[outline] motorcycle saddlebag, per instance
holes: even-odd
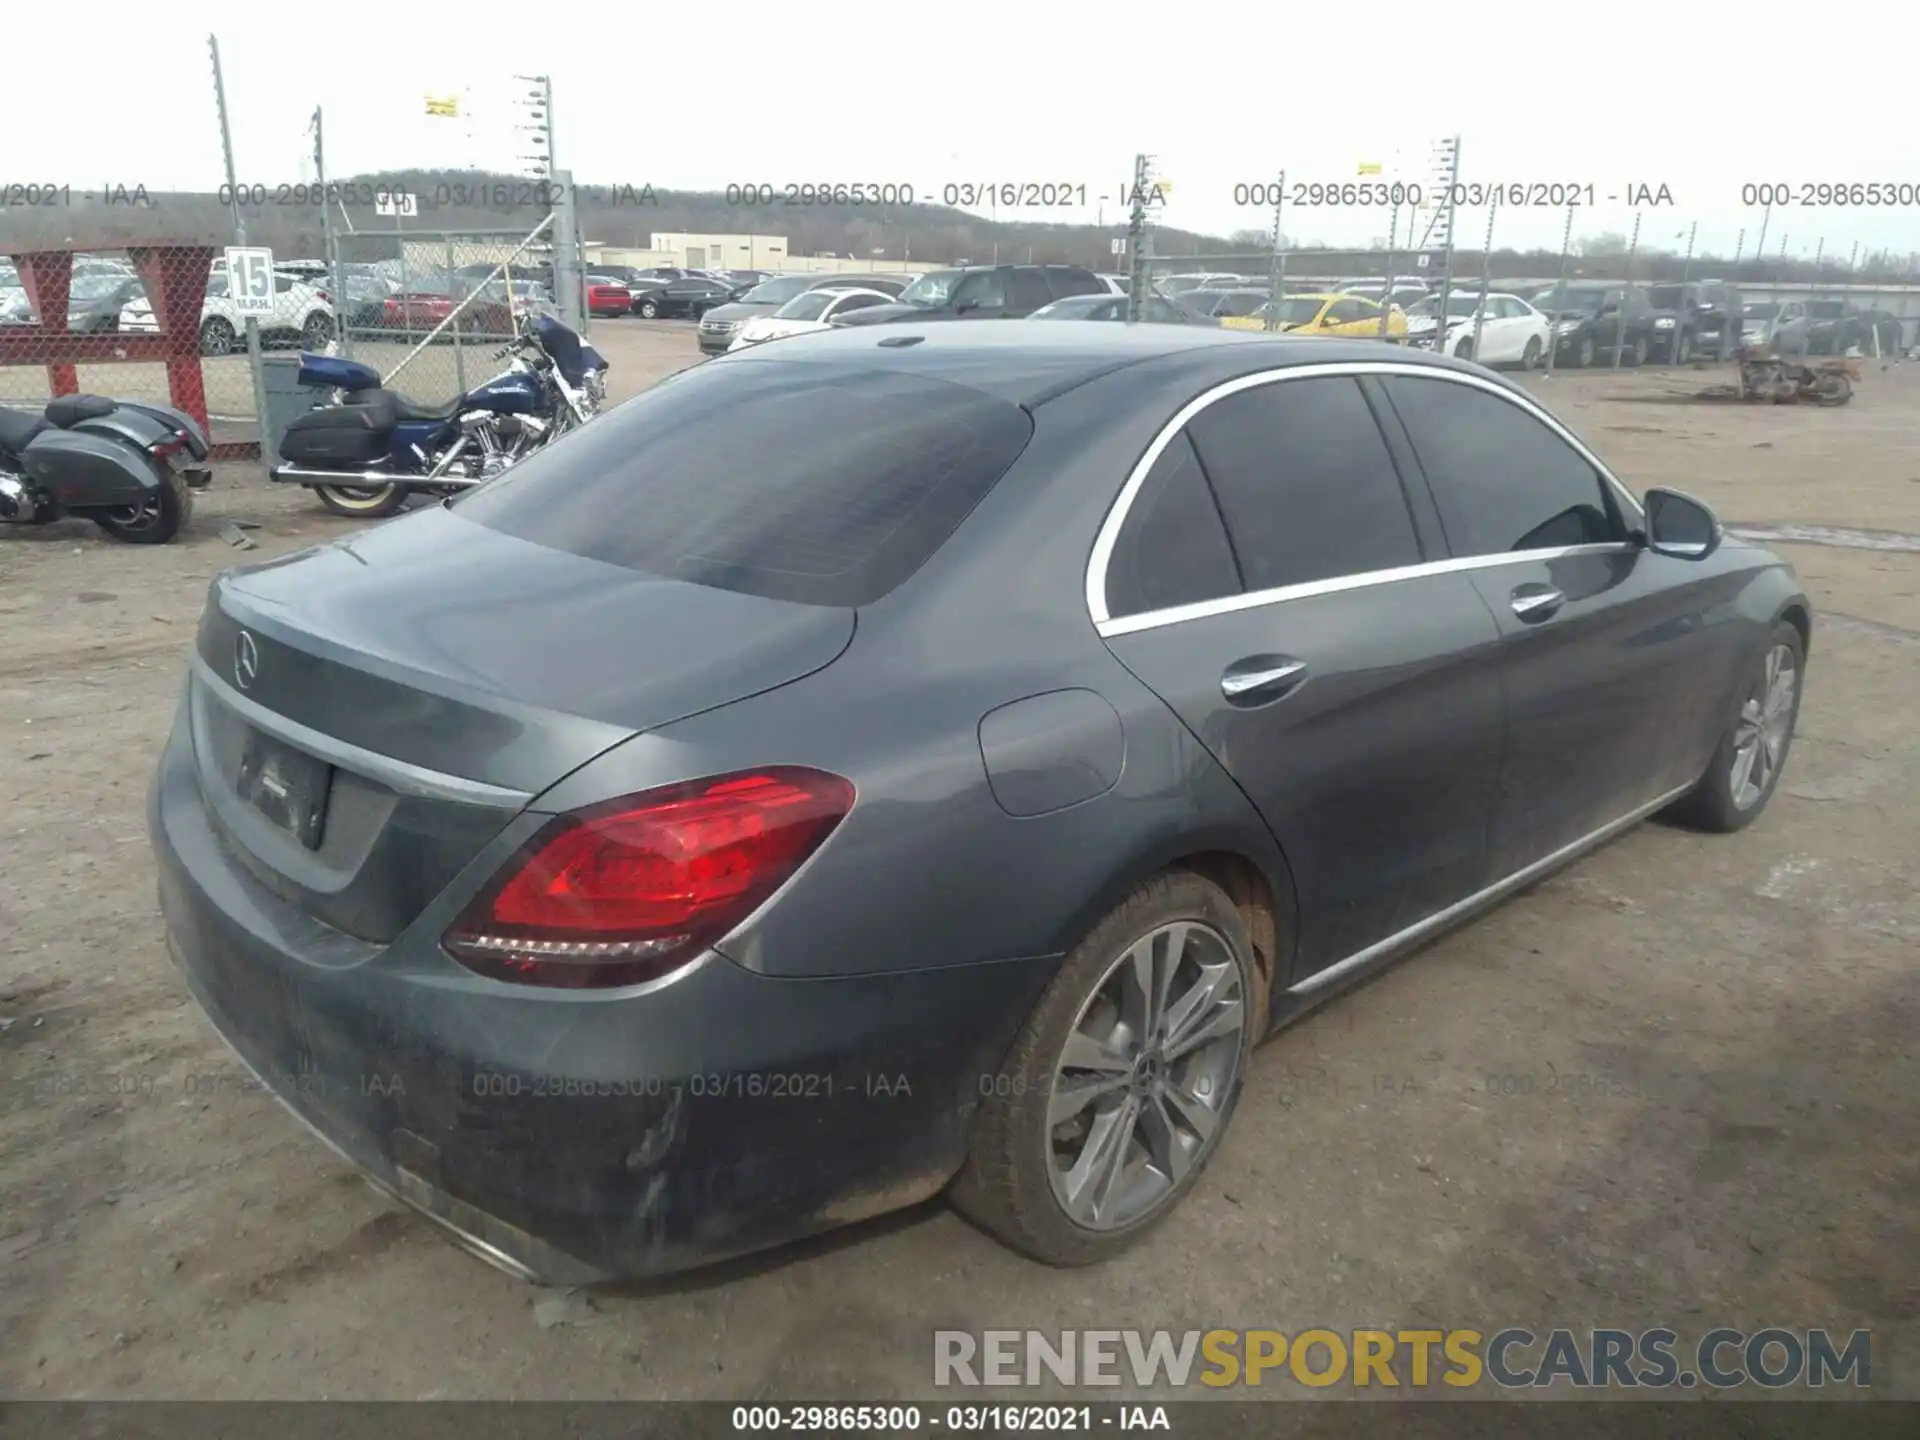
[[[76,510],[100,506],[119,506],[141,503],[164,482],[153,460],[122,440],[95,433],[52,429],[40,432],[25,449],[22,459],[27,475],[62,507]]]
[[[398,414],[391,396],[381,393],[366,402],[318,408],[290,422],[278,446],[281,459],[290,464],[319,468],[364,467],[382,459],[388,452],[391,434],[398,424]]]

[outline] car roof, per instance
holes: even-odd
[[[1029,408],[1116,369],[1148,361],[1213,367],[1229,347],[1242,347],[1247,371],[1343,361],[1386,361],[1454,369],[1471,369],[1449,359],[1377,341],[1306,337],[1296,339],[1257,332],[1198,326],[1120,325],[1098,321],[1063,321],[1055,324],[1006,326],[982,323],[933,323],[922,326],[905,321],[879,327],[852,327],[811,336],[806,348],[756,347],[726,356],[727,364],[796,363],[857,371],[890,370],[949,380]]]

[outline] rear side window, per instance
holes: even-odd
[[[816,605],[857,606],[875,601],[905,580],[931,556],[1017,459],[1033,430],[1021,407],[964,386],[902,373],[755,361],[699,367],[671,378],[453,502],[463,517],[532,543],[614,565],[747,594]]]
[[[1118,618],[1239,594],[1243,589],[1220,514],[1186,432],[1173,436],[1146,476],[1117,538],[1106,572],[1106,598],[1109,617]]]
[[[1048,269],[1044,275],[1055,296],[1062,297],[1075,295],[1108,293],[1108,287],[1093,273],[1066,267]]]
[[[1625,536],[1598,471],[1576,450],[1539,420],[1513,403],[1476,388],[1451,382],[1394,376],[1384,382],[1392,404],[1404,424],[1432,490],[1449,546],[1457,558],[1621,540]]]
[[[1188,424],[1200,462],[1211,481],[1249,592],[1420,563],[1422,556],[1402,486],[1374,417],[1355,379],[1338,378],[1278,381],[1237,392],[1210,405]]]
[[[1054,297],[1053,293],[1049,290],[1045,279],[1039,270],[1021,268],[1010,272],[1007,303],[1011,308],[1030,311],[1050,303]]]

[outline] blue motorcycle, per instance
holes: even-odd
[[[367,365],[336,356],[303,352],[298,373],[299,383],[331,392],[332,401],[292,420],[280,442],[281,463],[269,472],[271,480],[310,487],[331,511],[360,518],[380,518],[397,512],[414,491],[445,495],[485,482],[528,454],[592,419],[604,403],[606,360],[551,314],[521,316],[514,340],[495,354],[510,359],[508,369],[475,389],[442,405],[421,406],[382,386],[379,374]]]

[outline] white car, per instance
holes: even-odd
[[[871,289],[847,286],[823,288],[802,292],[769,316],[760,316],[747,320],[734,335],[727,350],[735,351],[768,341],[800,334],[828,329],[837,316],[874,305],[895,303],[897,298]]]
[[[1543,362],[1552,345],[1552,325],[1546,315],[1518,297],[1507,293],[1450,292],[1444,345],[1436,347],[1438,296],[1418,302],[1408,309],[1408,343],[1424,348],[1442,348],[1444,353],[1488,365],[1517,364],[1531,369]],[[1478,354],[1473,346],[1476,316],[1481,316]]]
[[[259,318],[262,341],[297,342],[304,349],[320,351],[336,334],[336,317],[329,293],[319,287],[276,272],[274,279],[276,294],[273,314]],[[222,266],[209,276],[199,331],[199,353],[211,356],[225,355],[244,345],[245,320],[228,294],[228,279]],[[119,328],[122,333],[154,333],[159,328],[149,300],[143,298],[130,303],[121,310]]]
[[[1165,296],[1174,298],[1191,290],[1206,288],[1225,288],[1244,283],[1246,277],[1236,273],[1220,272],[1192,272],[1159,277],[1152,282],[1155,289]]]

